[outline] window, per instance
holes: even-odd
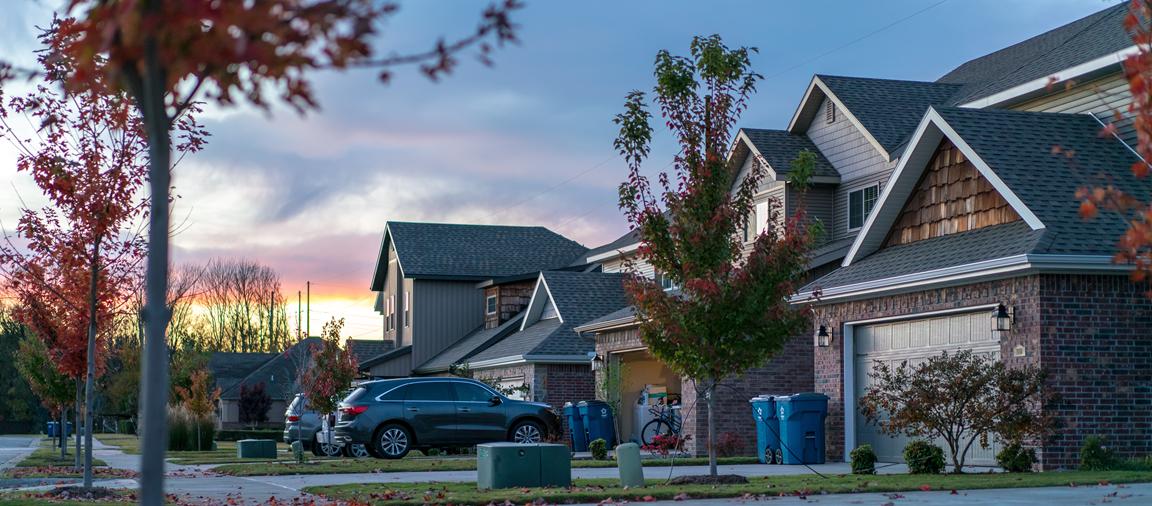
[[[386,392],[378,397],[378,400],[383,401],[404,401],[407,390],[407,386],[401,386]]]
[[[879,185],[874,185],[858,190],[849,193],[849,229],[857,229],[862,227],[867,217],[873,208],[878,198],[879,189]]]
[[[403,323],[405,328],[408,328],[410,325],[410,315],[409,292],[407,291],[404,292],[403,309]]]
[[[832,123],[836,121],[836,110],[835,103],[830,100],[826,100],[825,111],[825,117],[826,123]]]
[[[391,314],[392,302],[390,298],[385,300],[384,309],[384,323],[386,332],[392,330],[391,321]]]
[[[410,401],[453,401],[453,393],[447,381],[432,381],[430,382],[418,382],[407,385],[406,390],[405,400]]]
[[[475,384],[457,381],[459,382],[452,382],[455,392],[457,401],[462,402],[479,402],[488,403],[495,394],[480,386]]]
[[[678,287],[674,280],[668,276],[661,272],[657,271],[655,274],[656,278],[656,282],[666,291],[671,290],[678,288]]]
[[[496,314],[497,310],[497,295],[489,295],[486,299],[486,314],[491,315]]]
[[[756,213],[756,226],[755,231],[757,236],[764,232],[768,227],[770,217],[769,208],[769,202],[760,202],[755,205]]]

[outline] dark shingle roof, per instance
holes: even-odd
[[[578,335],[573,329],[589,321],[627,306],[628,302],[623,286],[624,274],[618,273],[549,271],[541,273],[560,315],[558,319],[539,320],[521,331],[512,334],[498,343],[471,358],[473,362],[523,355],[582,355],[594,349],[593,339]]]
[[[899,155],[899,149],[913,132],[929,106],[946,105],[960,89],[961,85],[927,82],[821,75],[817,76],[885,149],[892,156]]]
[[[393,349],[382,354],[359,363],[359,369],[364,370],[388,361],[395,358],[410,354],[413,351],[411,345],[406,345]]]
[[[587,248],[543,227],[532,227],[399,222],[389,222],[387,228],[391,242],[396,249],[400,264],[406,278],[437,277],[452,279],[482,279],[502,277],[566,266],[586,252]],[[380,290],[384,281],[379,268],[371,289]]]
[[[296,383],[299,370],[303,365],[308,363],[313,348],[322,345],[322,339],[318,337],[310,337],[296,343],[283,353],[271,354],[271,358],[228,388],[222,391],[221,398],[230,400],[239,399],[241,385],[251,386],[263,382],[267,393],[274,399],[290,399],[299,391]]]
[[[214,352],[209,356],[208,368],[215,381],[215,385],[223,391],[230,389],[255,370],[276,356],[276,353],[248,353],[226,352]]]
[[[1115,253],[1118,240],[1126,228],[1124,218],[1113,213],[1104,213],[1090,221],[1079,216],[1079,203],[1075,196],[1079,188],[1111,184],[1131,194],[1146,195],[1152,192],[1152,180],[1134,178],[1130,169],[1137,157],[1112,136],[1100,136],[1101,125],[1089,115],[1027,112],[987,109],[939,108],[939,114],[1043,224],[1043,229],[1033,231],[1024,220],[881,249],[817,280],[800,291],[819,287],[824,289],[1022,254],[1074,254],[1110,256]]]
[[[1133,46],[1133,42],[1123,27],[1123,21],[1128,9],[1128,2],[1122,2],[1116,5],[1000,50],[964,63],[940,78],[938,82],[964,85],[952,103],[960,104],[988,96],[1037,79],[1041,79],[1067,68],[1099,58]]]
[[[791,161],[795,159],[801,150],[808,150],[816,155],[816,161],[812,176],[830,177],[839,177],[839,173],[825,157],[812,141],[806,135],[793,134],[785,130],[774,130],[750,128],[742,128],[741,131],[745,133],[762,156],[777,174],[779,180],[785,180],[790,170]]]
[[[497,327],[489,329],[480,328],[463,338],[415,369],[416,372],[425,374],[446,371],[454,364],[463,362],[474,355],[483,351],[518,329],[524,316],[523,311]]]
[[[634,306],[628,306],[618,310],[578,325],[580,327],[589,326],[607,322],[611,322],[617,320],[634,319],[636,314]]]
[[[1130,170],[1137,157],[1114,137],[1100,135],[1101,125],[1089,115],[1023,112],[984,109],[944,108],[938,110],[941,116],[1043,223],[1048,231],[1043,244],[1037,246],[1036,253],[1114,254],[1117,240],[1126,228],[1124,220],[1114,213],[1105,213],[1093,220],[1085,220],[1078,214],[1079,202],[1074,195],[1079,188],[1109,184],[1137,195],[1147,195],[1152,189],[1152,180],[1135,178]]]
[[[394,348],[394,342],[390,340],[376,339],[348,339],[345,346],[349,346],[352,353],[357,358],[357,363],[361,363],[387,352]]]

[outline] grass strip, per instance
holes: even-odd
[[[308,475],[325,474],[454,471],[476,470],[476,462],[475,458],[446,458],[410,457],[401,460],[347,459],[316,461],[305,464],[287,463],[274,466],[253,466],[249,464],[224,465],[214,468],[216,472],[236,476]],[[616,467],[616,462],[611,460],[573,460],[572,468],[609,468]],[[734,457],[718,459],[720,465],[754,464],[758,461],[753,457]],[[707,458],[683,458],[675,460],[675,466],[707,465]],[[647,459],[642,462],[645,467],[668,467],[669,461],[661,459]]]

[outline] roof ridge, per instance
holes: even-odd
[[[557,233],[547,227],[540,225],[515,225],[493,224],[452,223],[443,222],[419,221],[398,221],[390,220],[385,223],[388,225],[394,224],[415,225],[432,225],[447,226],[470,227],[477,228],[481,227],[494,228],[513,228],[536,229],[542,229]]]
[[[905,79],[899,79],[872,77],[852,76],[825,74],[815,74],[815,77],[822,78],[845,79],[867,81],[880,81],[898,83],[904,83],[923,84],[935,86],[945,86],[960,87],[964,85],[958,83],[951,83],[935,81],[929,81]]]

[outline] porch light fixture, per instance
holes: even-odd
[[[594,352],[588,352],[588,354],[592,371],[600,371],[603,367],[604,361],[602,357]]]
[[[833,337],[832,335],[832,331],[827,323],[823,323],[819,325],[816,336],[817,338],[817,345],[820,347],[831,347]]]
[[[1000,303],[991,316],[991,327],[993,331],[1000,332],[1006,332],[1011,331],[1013,323],[1013,310],[1008,307],[1004,304]]]

